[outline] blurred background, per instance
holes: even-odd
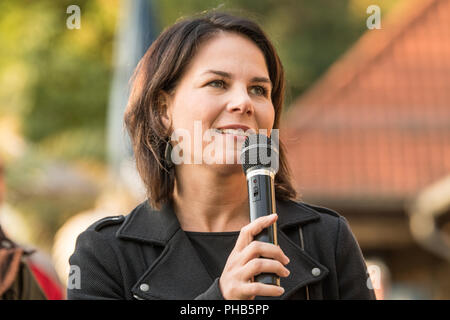
[[[122,125],[122,117],[128,94],[128,81],[141,56],[159,33],[180,18],[214,8],[239,12],[259,22],[272,40],[283,62],[287,79],[285,111],[280,132],[286,145],[295,183],[303,201],[332,208],[347,218],[367,260],[373,284],[380,299],[450,299],[450,0],[241,0],[237,1],[190,0],[108,0],[62,1],[1,0],[0,5],[0,158],[3,164],[6,188],[0,210],[0,222],[5,232],[16,241],[39,249],[54,264],[61,283],[66,284],[69,270],[68,261],[79,233],[101,217],[127,213],[145,198],[141,183],[135,171],[129,144]],[[379,8],[380,28],[373,28],[376,11],[367,10],[372,4]],[[79,8],[79,20],[73,8],[73,4]]]

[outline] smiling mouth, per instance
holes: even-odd
[[[213,128],[214,132],[221,134],[225,134],[239,136],[246,137],[254,133],[254,130],[248,129],[250,130],[245,131],[242,129],[221,129]]]

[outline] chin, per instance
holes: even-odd
[[[219,174],[222,175],[240,174],[244,175],[243,169],[241,164],[236,163],[234,164],[214,164],[208,165],[210,168]]]

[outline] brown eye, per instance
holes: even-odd
[[[208,85],[209,85],[216,88],[222,88],[226,85],[225,84],[223,80],[215,80],[208,83]]]
[[[257,95],[266,96],[267,91],[264,87],[260,86],[255,86],[251,88],[253,89],[257,89],[255,94]]]

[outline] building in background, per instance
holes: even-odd
[[[331,207],[347,217],[366,257],[382,261],[390,271],[391,293],[385,293],[385,298],[403,298],[450,299],[450,223],[450,188],[448,183],[442,183],[450,174],[450,0],[421,0],[405,2],[386,19],[382,16],[382,29],[368,30],[350,51],[339,59],[311,89],[294,102],[284,118],[283,140],[288,150],[288,156],[298,189],[304,201]],[[428,190],[433,185],[434,198]],[[441,205],[436,210],[437,196]]]

